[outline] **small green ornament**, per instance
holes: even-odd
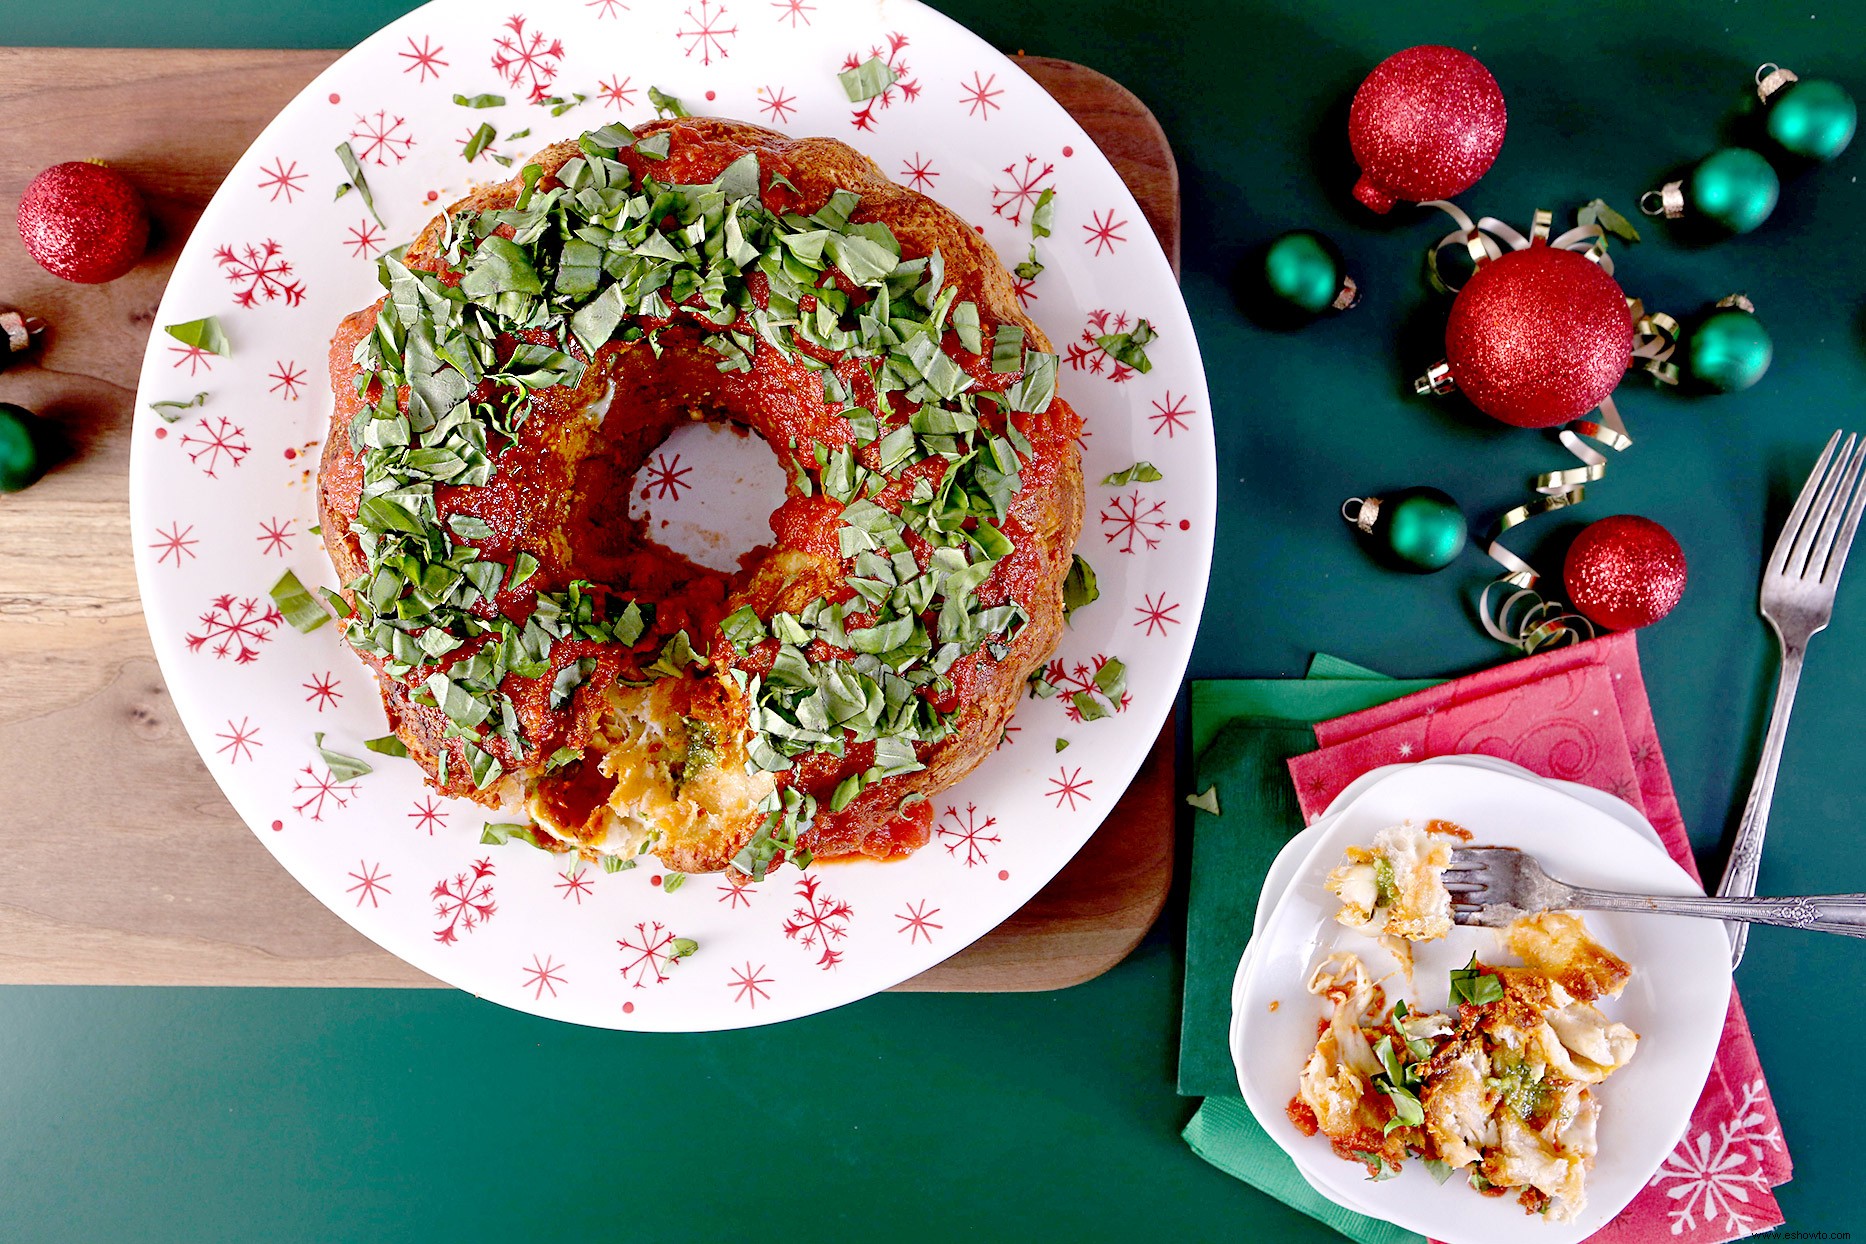
[[[1311,230],[1294,230],[1282,234],[1269,244],[1264,258],[1264,280],[1269,293],[1280,302],[1312,315],[1350,308],[1358,299],[1358,286],[1346,272],[1345,262],[1337,246],[1326,236]]]
[[[1720,301],[1717,309],[1692,328],[1686,344],[1685,370],[1692,378],[1721,392],[1731,393],[1746,390],[1758,382],[1770,367],[1773,354],[1772,338],[1746,298],[1735,296]]]
[[[1342,515],[1367,537],[1375,557],[1393,568],[1416,573],[1432,573],[1450,565],[1464,548],[1468,537],[1468,522],[1455,501],[1447,494],[1430,486],[1397,490],[1386,497],[1354,498],[1343,504]]]
[[[44,468],[33,433],[34,415],[23,408],[12,404],[0,403],[0,492],[18,492],[39,479]]]
[[[1748,233],[1763,224],[1773,212],[1779,197],[1779,180],[1775,171],[1765,158],[1750,149],[1733,147],[1716,151],[1699,164],[1688,179],[1687,198],[1693,210],[1738,234]]]
[[[1779,178],[1769,162],[1753,150],[1734,147],[1717,150],[1703,160],[1685,180],[1666,183],[1661,189],[1645,192],[1640,201],[1641,210],[1648,215],[1675,219],[1690,213],[1712,220],[1735,234],[1751,232],[1771,216],[1779,197]]]
[[[1766,130],[1772,140],[1789,154],[1819,161],[1831,161],[1848,147],[1857,127],[1857,105],[1849,93],[1835,81],[1799,78],[1792,72],[1769,63],[1757,70],[1758,91],[1767,108]]]

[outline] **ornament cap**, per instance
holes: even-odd
[[[1739,292],[1727,295],[1716,302],[1715,306],[1722,308],[1735,308],[1754,315],[1756,310],[1755,305],[1746,293]]]
[[[1344,502],[1341,508],[1342,517],[1364,534],[1372,532],[1382,505],[1382,498],[1370,496],[1366,498],[1351,498]],[[1356,507],[1355,512],[1350,515],[1349,506]]]
[[[1445,359],[1432,364],[1423,375],[1415,380],[1415,392],[1421,395],[1447,395],[1456,389],[1449,362]]]
[[[1650,217],[1663,217],[1669,219],[1677,219],[1683,215],[1685,206],[1682,180],[1667,183],[1658,190],[1646,192],[1640,199],[1640,210]]]
[[[1757,92],[1760,101],[1767,103],[1771,97],[1787,86],[1799,80],[1794,72],[1769,61],[1758,68],[1755,77]]]
[[[1331,304],[1331,309],[1338,311],[1343,311],[1351,308],[1358,304],[1360,297],[1359,286],[1352,277],[1343,276],[1341,289]]]

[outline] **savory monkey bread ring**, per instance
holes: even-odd
[[[492,828],[552,849],[628,860],[647,853],[679,872],[735,869],[755,879],[786,858],[907,855],[929,838],[932,795],[962,779],[993,749],[1029,678],[1055,648],[1083,506],[1078,417],[1056,393],[1056,361],[990,246],[956,214],[890,180],[847,145],[706,117],[612,126],[548,147],[514,179],[458,201],[381,268],[386,297],[342,321],[329,353],[336,404],[318,478],[322,537],[343,587],[332,595],[348,642],[376,672],[392,729],[441,792],[523,810],[530,823]],[[627,510],[632,475],[673,429],[691,420],[730,420],[764,437],[788,478],[768,544],[743,551],[737,573],[710,570],[652,542]]]

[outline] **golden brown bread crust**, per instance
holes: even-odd
[[[441,710],[410,698],[427,669],[398,680],[375,666],[392,727],[437,788],[490,805],[511,799],[559,746],[584,747],[604,710],[604,695],[650,660],[662,637],[683,625],[714,662],[712,675],[685,680],[715,718],[746,720],[725,669],[735,663],[756,673],[756,657],[738,660],[717,630],[720,617],[746,603],[763,616],[846,594],[847,567],[836,548],[837,505],[795,495],[772,517],[777,546],[728,579],[651,548],[626,518],[625,480],[676,423],[695,414],[733,418],[765,434],[787,470],[817,442],[847,444],[850,435],[800,398],[822,381],[761,345],[750,374],[719,373],[696,328],[678,322],[661,334],[667,360],[656,360],[643,344],[602,346],[578,386],[538,391],[528,420],[489,483],[448,504],[488,518],[499,531],[490,551],[525,549],[542,565],[526,592],[558,589],[575,577],[616,586],[619,595],[655,600],[664,612],[634,653],[562,640],[552,654],[553,670],[582,656],[599,662],[566,711],[548,709],[550,677],[505,680],[532,751],[523,759],[484,743],[504,763],[508,777],[494,789],[475,792]],[[1059,396],[1044,414],[1018,417],[1033,450],[1004,530],[1017,546],[975,595],[983,606],[1017,600],[1029,618],[998,660],[981,650],[952,667],[953,689],[935,703],[953,715],[953,734],[918,749],[924,770],[870,784],[842,812],[829,812],[826,795],[841,777],[868,765],[861,744],[842,759],[805,753],[784,780],[825,798],[816,825],[799,844],[821,857],[906,855],[930,836],[930,797],[965,777],[995,748],[1030,676],[1052,653],[1063,627],[1062,587],[1084,514],[1077,417]],[[792,138],[754,125],[706,118],[642,125],[639,135],[670,133],[669,160],[651,163],[625,151],[622,158],[661,181],[708,182],[745,151],[757,152],[771,207],[809,213],[842,187],[862,196],[853,220],[886,222],[908,260],[940,250],[947,282],[977,304],[984,324],[1017,324],[1032,349],[1049,350],[1047,339],[1022,310],[1004,265],[973,227],[927,197],[894,184],[865,156],[830,138]],[[360,406],[352,351],[372,329],[381,302],[347,317],[332,342],[330,360],[335,404],[320,471],[320,512],[324,541],[342,583],[364,570],[363,552],[351,530],[363,467],[347,431]],[[679,871],[720,871],[757,827],[715,818],[655,851],[664,864]],[[509,207],[521,188],[517,179],[477,190],[428,223],[407,252],[408,265],[438,272],[446,215]],[[546,148],[533,160],[550,176],[580,149],[568,141]],[[779,208],[773,172],[782,172],[797,193]],[[953,355],[978,377],[991,375],[988,358]],[[610,412],[599,424],[581,415],[607,398]],[[446,782],[438,781],[441,753],[449,752]],[[742,745],[724,758],[742,764]],[[795,452],[782,433],[800,435]]]

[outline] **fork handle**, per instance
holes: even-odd
[[[1575,887],[1566,901],[1576,908],[1704,917],[1739,922],[1741,927],[1757,923],[1866,938],[1866,894],[1775,897],[1644,896]]]
[[[1728,898],[1751,896],[1755,893],[1766,831],[1786,733],[1801,672],[1806,646],[1782,639],[1782,660],[1774,704],[1758,767],[1717,895]],[[1746,947],[1748,924],[1734,921],[1729,927],[1733,967],[1740,963]]]

